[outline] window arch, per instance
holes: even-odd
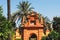
[[[37,40],[37,38],[36,33],[35,35],[34,33],[30,35],[29,40]]]

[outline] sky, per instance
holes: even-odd
[[[60,16],[60,0],[28,0],[29,2],[30,4],[31,2],[31,6],[34,7],[34,11],[35,11],[43,15],[43,16],[47,16],[50,20],[52,20],[54,16]],[[17,11],[18,10],[17,5],[20,3],[18,2],[25,1],[27,0],[11,0],[11,14]],[[0,6],[2,6],[3,10],[3,14],[6,18],[7,16],[7,0],[0,0]]]

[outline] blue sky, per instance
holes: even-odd
[[[31,3],[32,3],[31,6],[32,6],[36,9],[33,10],[40,13],[44,16],[48,16],[48,17],[51,21],[53,17],[56,16],[60,16],[60,0],[28,0],[30,4]],[[20,2],[23,0],[11,0],[11,14],[17,11],[18,9],[17,10],[17,6],[19,3]],[[3,8],[3,14],[6,18],[7,16],[7,0],[0,0],[0,4]]]

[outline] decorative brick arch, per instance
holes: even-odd
[[[29,37],[33,36],[31,35],[35,36],[33,35],[34,33],[36,37],[37,35],[37,40],[41,40],[41,39],[44,34],[43,30],[44,28],[44,27],[43,23],[44,25],[43,21],[43,17],[41,16],[39,20],[38,16],[38,13],[32,12],[31,14],[27,15],[26,19],[27,17],[27,22],[23,22],[25,21],[24,16],[22,22],[23,26],[22,24],[23,27],[20,28],[24,28],[22,30],[22,39],[25,40],[29,40]]]
[[[35,33],[31,33],[29,37],[30,37],[34,34],[37,38],[37,34]]]

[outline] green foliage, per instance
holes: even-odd
[[[60,37],[59,33],[55,31],[51,31],[51,33],[49,33],[48,38],[50,40],[58,40],[59,36]]]
[[[48,35],[49,36],[44,36],[43,35],[42,40],[60,40],[59,36],[60,38],[60,34],[59,33],[55,31],[51,31]]]
[[[14,27],[13,23],[7,20],[2,14],[3,12],[1,6],[0,8],[0,39],[2,40],[6,40],[8,38],[8,34],[13,34],[14,32],[13,31],[13,27]]]
[[[18,40],[23,40],[21,39],[15,39]]]
[[[53,29],[56,31],[60,33],[60,17],[54,17],[53,20]]]
[[[31,5],[32,4],[27,1],[23,1],[18,4],[20,5],[17,5],[17,7],[19,10],[25,14],[29,12],[29,11],[33,11],[30,9],[35,9],[29,5]]]
[[[0,8],[0,17],[3,12],[1,5]]]
[[[41,40],[46,40],[46,36],[43,36]]]

